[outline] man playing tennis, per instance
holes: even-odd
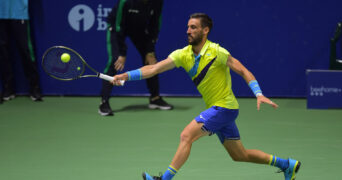
[[[120,80],[139,80],[149,78],[155,75],[177,67],[181,67],[185,69],[197,87],[203,98],[208,109],[204,111],[187,125],[181,134],[179,146],[170,165],[163,175],[159,177],[155,176],[150,176],[147,172],[143,173],[144,180],[171,180],[189,157],[192,143],[202,137],[208,135],[217,134],[224,147],[234,161],[239,161],[263,164],[267,164],[278,167],[285,174],[285,180],[293,180],[301,164],[299,161],[292,159],[283,159],[263,152],[255,149],[245,149],[240,139],[239,131],[235,123],[239,110],[239,106],[231,88],[231,82],[230,69],[242,76],[249,85],[257,98],[257,109],[259,110],[262,103],[269,104],[276,109],[279,106],[263,95],[261,90],[253,74],[247,69],[225,49],[207,39],[208,34],[212,27],[212,20],[208,15],[201,13],[195,13],[190,16],[187,32],[189,45],[181,49],[176,50],[170,54],[168,58],[153,65],[148,65],[138,69],[114,76],[113,85],[120,85]]]

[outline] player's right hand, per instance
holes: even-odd
[[[124,68],[126,60],[126,57],[124,56],[119,56],[117,60],[115,61],[114,66],[117,71],[122,71]]]
[[[123,74],[116,75],[115,74],[114,79],[115,80],[111,81],[111,85],[112,84],[116,86],[120,86],[124,85],[122,83],[122,81],[127,81],[128,79],[128,74],[126,73],[121,73]]]

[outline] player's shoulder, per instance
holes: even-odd
[[[220,46],[218,48],[219,53],[228,54],[229,54],[228,50]]]
[[[191,45],[188,45],[182,48],[176,49],[179,50],[184,51],[191,50]]]
[[[185,55],[192,52],[192,49],[190,45],[186,46],[180,49],[176,49],[174,52],[178,54]]]
[[[174,50],[169,56],[169,58],[171,58],[175,63],[177,67],[181,66],[183,61],[184,61],[190,57],[192,50],[191,51],[191,46],[187,46],[183,47],[184,48]]]
[[[209,41],[210,45],[209,43],[210,50],[211,49],[215,51],[217,51],[217,53],[224,54],[229,54],[228,50],[221,46],[217,43],[216,43]]]

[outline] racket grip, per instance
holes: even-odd
[[[114,77],[110,76],[100,73],[99,74],[99,78],[112,82],[111,81],[115,80],[114,79]],[[120,82],[121,86],[123,86],[125,82],[126,81],[122,80]]]

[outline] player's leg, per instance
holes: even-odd
[[[230,121],[229,118],[227,121],[227,115],[231,115],[234,121],[237,116],[239,110],[231,110],[215,106],[212,107],[204,111],[198,116],[185,128],[181,134],[181,137],[178,149],[167,171],[163,175],[163,180],[170,180],[173,176],[178,170],[184,164],[188,157],[190,152],[192,143],[199,138],[206,135],[211,135],[216,132],[223,127],[226,123]],[[144,179],[150,180],[154,178],[145,173],[144,175]],[[157,177],[153,179],[158,179]]]
[[[245,149],[242,143],[241,144],[241,140],[228,140],[226,139],[223,144],[223,145],[229,154],[231,158],[235,161],[244,162],[249,162],[263,164],[268,164],[270,160],[271,156],[272,155],[263,152],[259,150],[253,149]]]
[[[195,120],[192,120],[185,128],[182,132],[180,136],[180,141],[179,145],[170,165],[163,175],[160,177],[153,177],[146,173],[143,173],[143,176],[144,180],[152,180],[160,178],[163,180],[171,180],[173,177],[186,161],[188,158],[190,154],[192,143],[201,137],[202,137],[209,134],[210,133],[204,130],[203,129],[203,123],[200,123]]]
[[[142,61],[143,65],[149,65],[157,63],[157,60],[155,54],[155,45],[148,38],[145,34],[137,34],[130,37],[133,43],[137,49],[141,56]],[[150,93],[149,108],[152,109],[170,110],[173,109],[173,106],[164,101],[162,97],[160,97],[159,86],[159,77],[160,76],[156,75],[152,77],[147,79],[146,78],[147,87]]]
[[[192,143],[201,137],[205,136],[210,134],[208,132],[203,130],[202,127],[203,127],[203,123],[198,123],[196,120],[192,120],[190,124],[187,126],[185,128],[182,132],[180,138],[180,142],[176,153],[171,163],[172,166],[177,169],[180,169],[185,162],[188,158],[191,150]]]
[[[11,20],[11,31],[16,35],[14,36],[16,43],[17,47],[21,57],[21,61],[23,66],[24,72],[29,82],[30,88],[30,96],[33,101],[42,101],[41,91],[40,86],[38,69],[34,51],[33,40],[31,37],[31,32],[30,25],[28,20]]]
[[[111,76],[114,76],[117,72],[114,66],[115,61],[118,57],[119,56],[118,49],[118,45],[115,30],[110,26],[112,25],[108,24],[106,40],[107,46],[108,60],[106,66],[104,70],[104,74]],[[109,101],[113,86],[110,82],[109,82],[105,80],[102,81],[101,98],[101,103],[98,110],[99,114],[103,115],[104,116],[110,116],[114,115],[114,114],[110,106]]]
[[[14,88],[14,78],[13,74],[12,67],[9,55],[9,38],[10,34],[9,27],[9,20],[0,19],[0,67],[2,84],[3,88],[2,87],[3,93],[2,91],[3,99],[5,100],[9,100],[15,97]]]
[[[283,159],[266,153],[260,150],[254,149],[245,149],[240,139],[230,139],[228,131],[224,131],[227,133],[216,133],[223,144],[223,145],[231,157],[234,161],[243,162],[248,162],[262,164],[267,164],[278,167],[279,168],[283,171],[284,171],[285,179],[288,180],[292,180],[295,178],[295,174],[298,170],[300,166],[300,162],[295,160],[289,159]],[[228,128],[230,132],[238,131],[236,126],[234,122],[234,125],[232,125]]]

